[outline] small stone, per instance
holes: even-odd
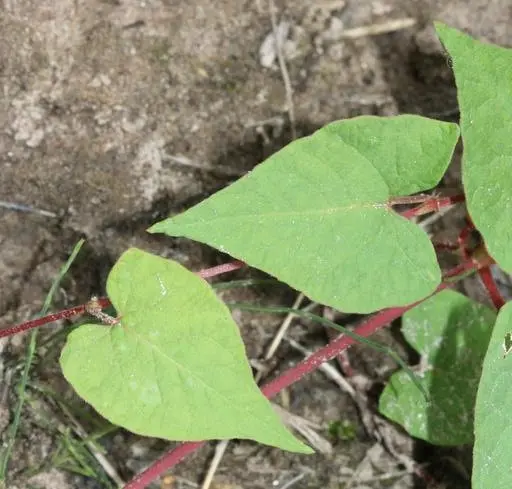
[[[40,128],[38,128],[33,132],[28,140],[27,140],[25,144],[30,148],[34,148],[38,147],[41,143],[44,137],[44,130]]]

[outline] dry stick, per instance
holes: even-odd
[[[209,163],[204,162],[198,162],[191,160],[185,156],[179,155],[167,155],[165,158],[177,164],[178,164],[195,169],[215,173],[229,177],[239,177],[244,176],[246,172],[219,167],[214,166]]]
[[[293,91],[289,75],[284,57],[280,40],[277,31],[277,24],[274,1],[273,0],[269,0],[269,6],[272,28],[278,61],[286,93],[288,115],[290,120],[292,141],[297,138],[296,130],[295,111],[293,101]]]
[[[345,39],[352,39],[366,36],[379,35],[404,29],[414,26],[416,23],[416,19],[410,18],[404,18],[385,22],[380,24],[376,24],[354,28],[342,31],[336,40]]]
[[[278,489],[289,489],[295,484],[304,478],[306,474],[304,472],[300,474],[293,478]]]
[[[293,313],[288,313],[281,325],[272,342],[267,350],[265,354],[264,361],[270,360],[275,353],[291,324],[293,319],[293,318],[297,316]],[[295,301],[292,306],[293,309],[298,309],[305,297],[303,293],[299,293]],[[263,376],[264,372],[260,370],[256,373],[255,380],[258,384]]]
[[[341,352],[357,341],[345,335],[341,335],[324,347],[320,349],[308,358],[286,371],[274,380],[264,386],[261,391],[269,399],[282,390],[296,382],[304,376],[320,367],[323,363],[334,358]],[[124,489],[143,489],[161,474],[175,465],[188,455],[192,453],[206,442],[184,442],[165,454],[147,469],[136,476]],[[371,335],[394,320],[400,317],[407,311],[428,298],[426,298],[408,306],[386,309],[374,315],[354,330],[355,334],[366,337]],[[466,276],[467,272],[476,270],[477,264],[470,260],[461,267],[456,267],[461,273],[461,278]],[[438,288],[434,294],[453,285],[455,281],[455,277],[450,281],[445,281]]]
[[[214,476],[226,450],[230,440],[223,440],[217,443],[214,456],[210,464],[208,471],[202,484],[200,489],[208,489],[213,481]]]
[[[323,427],[305,418],[288,411],[279,405],[271,402],[272,407],[278,414],[283,424],[292,430],[298,432],[307,442],[311,446],[318,452],[324,454],[332,454],[332,444],[317,432]]]
[[[39,214],[48,217],[54,218],[58,217],[56,213],[49,211],[41,209],[36,208],[25,204],[15,203],[3,201],[0,200],[0,207],[10,210],[22,212],[33,213]]]

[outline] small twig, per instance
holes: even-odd
[[[264,358],[267,361],[271,359],[275,353],[285,335],[289,328],[293,320],[296,315],[290,312],[285,318],[282,323],[279,329],[267,351]],[[292,306],[293,309],[298,309],[305,297],[303,293],[299,293],[297,297]]]
[[[295,110],[293,100],[293,91],[288,71],[284,57],[281,43],[278,34],[277,20],[276,18],[275,5],[273,0],[268,1],[273,34],[276,47],[276,51],[279,65],[286,93],[287,105],[287,109],[290,121],[292,140],[295,140],[297,136],[296,129]]]
[[[266,352],[264,357],[264,361],[267,362],[271,359],[277,350],[287,331],[292,322],[293,318],[297,316],[293,313],[289,313],[283,321],[272,342],[268,348]],[[304,294],[300,293],[297,297],[295,301],[292,306],[293,309],[297,309],[305,298]],[[258,384],[265,373],[261,370],[256,373],[255,380]]]
[[[245,175],[246,172],[238,170],[235,170],[218,166],[214,166],[209,163],[204,162],[197,162],[190,159],[184,156],[180,155],[164,155],[164,159],[167,159],[174,163],[184,166],[192,168],[196,170],[206,171],[211,173],[215,173],[229,177],[239,177]]]
[[[215,474],[226,450],[230,440],[222,440],[216,444],[214,457],[211,462],[204,480],[201,486],[201,489],[209,489],[212,482]]]
[[[83,314],[85,311],[85,305],[81,305],[66,309],[53,314],[44,316],[13,326],[6,328],[0,329],[0,338],[9,336],[24,332],[44,325],[64,319],[68,319]],[[100,298],[98,299],[104,308],[110,306],[110,301],[106,298]]]
[[[352,39],[369,36],[379,35],[409,28],[415,25],[417,21],[413,18],[404,18],[402,19],[392,20],[387,22],[349,29],[342,31],[336,38],[336,40],[345,39]]]
[[[300,433],[310,445],[314,447],[319,453],[328,454],[332,453],[332,444],[316,432],[322,427],[300,416],[294,414],[276,404],[272,403],[272,406],[279,415],[283,423],[294,431]]]
[[[186,442],[178,445],[177,447],[166,453],[145,470],[134,477],[123,489],[143,489],[163,473],[202,446],[205,442]],[[169,463],[169,458],[172,458],[171,463]]]
[[[303,472],[281,486],[279,489],[289,489],[298,482],[304,478],[306,474]]]
[[[10,210],[22,212],[33,213],[39,214],[48,217],[55,218],[59,216],[53,212],[32,207],[28,205],[3,201],[0,200],[0,207]]]

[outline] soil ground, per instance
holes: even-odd
[[[282,75],[270,49],[260,56],[260,48],[272,30],[267,0],[2,0],[0,8],[0,201],[27,205],[53,214],[15,211],[0,207],[0,328],[26,319],[38,311],[54,277],[78,239],[85,236],[88,244],[58,293],[56,308],[78,304],[103,293],[106,275],[120,253],[132,245],[175,259],[194,270],[226,261],[226,257],[192,242],[149,235],[144,231],[151,223],[200,201],[234,180],[290,141],[292,132]],[[454,86],[449,67],[430,25],[434,18],[503,46],[512,46],[512,5],[509,0],[299,0],[275,1],[279,25],[289,27],[284,46],[291,83],[297,135],[306,135],[330,121],[363,114],[389,115],[406,112],[449,120],[458,118]],[[408,489],[426,487],[425,480],[409,473],[393,475],[408,468],[408,461],[427,462],[436,487],[469,488],[469,450],[442,450],[411,440],[389,424],[390,439],[395,443],[395,457],[364,430],[352,399],[318,371],[292,388],[286,398],[277,399],[291,411],[320,426],[317,431],[326,439],[329,422],[348,421],[355,431],[347,440],[336,440],[330,455],[298,456],[244,442],[231,443],[211,487],[252,489],[273,487],[316,488],[381,488]],[[60,374],[57,361],[63,337],[44,345],[59,325],[42,331],[9,475],[9,487],[59,489],[108,487],[106,482],[71,472],[70,451],[58,448],[76,437],[76,426],[47,389],[70,401],[73,415],[89,434],[104,428],[106,423],[75,398]],[[144,439],[119,430],[101,438],[107,459],[125,481],[146,466],[170,445],[161,441]],[[26,335],[1,341],[0,430],[5,430],[16,403],[15,387],[26,350]],[[349,351],[356,371],[370,379],[368,409],[374,411],[378,392],[395,366],[383,356],[359,347]],[[259,359],[280,321],[277,317],[243,314],[239,318],[250,359]],[[215,449],[213,444],[181,463],[169,478],[157,482],[153,487],[198,487]],[[297,321],[289,334],[311,350],[325,341],[324,331]],[[342,37],[347,30],[405,19],[415,25],[376,35],[361,34],[349,39]],[[291,304],[296,294],[291,290],[245,291],[245,298]],[[278,351],[273,374],[300,359],[300,355],[286,345]],[[379,340],[396,343],[393,333],[384,332]]]

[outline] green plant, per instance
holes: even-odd
[[[71,332],[61,357],[62,371],[78,393],[110,421],[140,434],[187,441],[128,484],[127,489],[140,488],[199,446],[202,439],[247,438],[292,451],[308,453],[312,450],[289,433],[281,424],[265,397],[270,397],[359,340],[383,348],[364,338],[403,314],[404,337],[424,358],[415,374],[405,365],[394,375],[379,400],[381,412],[404,426],[412,435],[443,446],[472,442],[475,433],[473,488],[512,487],[511,444],[506,415],[512,404],[507,382],[512,373],[510,302],[505,305],[489,270],[494,261],[506,272],[512,272],[512,254],[509,250],[512,215],[512,51],[480,42],[438,23],[438,33],[452,59],[461,111],[461,126],[412,115],[392,117],[362,117],[331,123],[311,136],[293,142],[237,182],[180,215],[156,224],[148,231],[199,240],[241,261],[194,274],[176,263],[136,249],[125,251],[109,275],[106,289],[118,316],[110,317],[101,310],[110,303],[105,297],[43,320],[30,322],[4,331],[7,335],[62,317],[89,311],[101,324],[86,324]],[[368,313],[383,309],[352,332],[332,322],[327,325],[343,331],[341,336],[261,389],[262,396],[252,377],[238,330],[228,309],[205,279],[246,265],[260,269],[304,293],[313,300],[347,312]],[[482,241],[470,248],[461,239],[463,259],[455,269],[442,273],[431,238],[410,219],[464,201]],[[464,145],[463,168],[464,195],[422,194],[438,185],[449,164],[460,134]],[[478,270],[498,313],[446,288]],[[309,313],[309,319],[323,320]]]

